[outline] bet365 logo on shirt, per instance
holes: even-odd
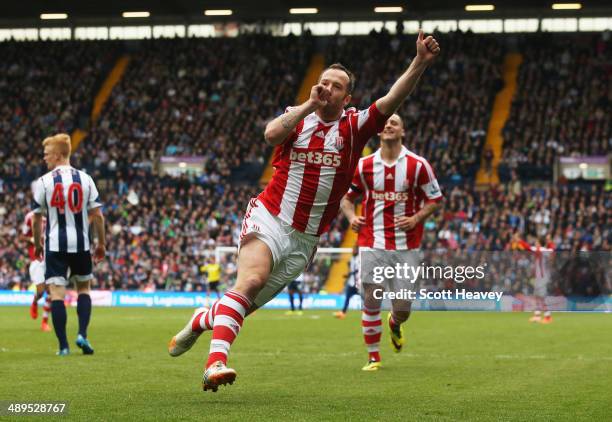
[[[310,151],[306,149],[301,150],[296,148],[292,148],[290,156],[290,160],[306,164],[320,165],[322,166],[338,168],[341,164],[341,155],[332,152],[314,151]]]
[[[410,198],[410,192],[382,191],[372,191],[371,194],[372,199],[377,200],[391,201],[398,202],[408,201]]]

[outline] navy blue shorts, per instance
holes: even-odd
[[[351,286],[347,284],[345,290],[345,294],[351,296],[352,296],[359,293],[359,291],[356,286]]]
[[[291,281],[288,285],[288,289],[291,290],[300,291],[301,289],[301,282],[299,281],[293,280],[295,281]]]
[[[72,253],[47,251],[45,255],[45,266],[46,264],[45,277],[46,283],[67,286],[69,278],[79,282],[84,282],[93,279],[92,268],[92,259],[89,251]]]

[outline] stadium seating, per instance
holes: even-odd
[[[543,34],[523,36],[519,48],[524,58],[518,77],[518,86],[509,118],[504,129],[503,177],[509,178],[511,170],[516,170],[520,177],[530,179],[537,178],[551,180],[556,158],[560,156],[583,155],[606,155],[610,150],[612,139],[612,98],[610,92],[612,69],[612,42],[601,34],[555,35]]]
[[[122,81],[116,86],[101,115],[73,157],[73,164],[92,173],[104,198],[108,237],[108,259],[96,268],[98,288],[153,290],[203,290],[205,278],[198,269],[218,246],[236,245],[245,204],[260,190],[256,182],[269,153],[261,135],[266,121],[292,104],[313,48],[312,38],[276,38],[254,35],[229,39],[154,40],[139,43]],[[492,100],[500,86],[499,69],[504,51],[499,37],[457,33],[439,35],[446,54],[426,74],[411,99],[400,110],[407,129],[407,147],[430,159],[448,197],[443,211],[427,223],[424,249],[471,252],[509,250],[515,231],[522,237],[548,235],[560,251],[611,250],[611,195],[597,184],[580,187],[536,184],[515,177],[499,187],[481,191],[474,188],[473,177],[480,161]],[[0,288],[28,288],[27,252],[19,235],[24,214],[30,207],[29,183],[43,171],[39,141],[50,133],[88,126],[92,97],[120,49],[116,44],[99,42],[0,44],[0,52],[9,59],[0,64],[0,91],[7,100],[0,108],[2,115],[1,134],[11,141],[0,144]],[[606,91],[610,78],[598,63],[610,54],[609,45],[567,46],[571,58],[575,53],[585,68],[568,84],[549,86],[545,79],[554,73],[558,83],[565,55],[553,51],[565,36],[553,36],[542,52],[521,43],[526,59],[520,75],[520,90],[505,132],[505,159],[526,178],[537,174],[514,164],[521,163],[550,168],[554,154],[540,155],[541,147],[515,161],[532,142],[545,143],[550,129],[544,120],[534,121],[528,114],[561,104],[568,95],[578,101],[591,89],[593,94]],[[341,61],[358,75],[353,104],[365,107],[384,92],[414,54],[414,37],[393,37],[384,33],[367,36],[325,38],[327,62]],[[563,114],[557,133],[582,133],[574,145],[580,153],[602,153],[604,135],[610,137],[609,113],[611,104],[601,95],[594,110]],[[204,155],[206,162],[204,174],[175,177],[159,174],[157,159],[164,155]],[[331,258],[317,259],[304,281],[308,292],[317,292],[325,281]],[[322,236],[320,246],[340,246],[347,221],[338,218],[329,234]],[[231,254],[222,255],[223,281],[231,284],[237,270]],[[526,97],[528,91],[557,96],[550,106],[537,103],[538,96]],[[528,63],[545,61],[547,57],[553,68],[541,69]],[[61,63],[51,61],[50,57],[64,57]],[[588,134],[599,134],[595,143]],[[584,51],[598,52],[593,58]]]
[[[311,53],[310,38],[277,38],[261,35],[251,35],[237,38],[157,40],[140,43],[138,51],[131,54],[130,64],[121,82],[116,86],[100,118],[83,146],[82,160],[84,167],[92,169],[94,177],[115,179],[117,172],[128,183],[132,172],[141,169],[148,173],[154,172],[152,166],[160,156],[185,155],[205,156],[206,174],[211,180],[248,181],[253,182],[261,172],[270,152],[266,146],[262,135],[266,120],[281,113],[287,105],[292,105],[300,82],[306,70]]]
[[[263,142],[262,133],[266,120],[281,113],[286,105],[291,105],[310,56],[310,38],[285,38],[255,35],[232,39],[159,40],[142,44],[134,55],[122,81],[115,89],[101,116],[80,148],[73,155],[73,165],[87,169],[94,176],[105,199],[105,208],[110,236],[108,246],[110,260],[98,267],[99,287],[134,289],[151,282],[149,287],[172,289],[197,289],[202,287],[198,269],[215,246],[236,244],[244,206],[258,191],[255,183],[271,150]],[[1,178],[5,193],[19,189],[24,201],[1,217],[13,227],[20,227],[24,212],[29,206],[27,185],[44,169],[34,157],[16,154],[16,159],[37,164],[27,171],[6,166]],[[201,155],[206,157],[206,170],[203,175],[175,178],[159,175],[153,164],[160,155]],[[13,279],[27,280],[24,250],[16,239],[11,244],[1,245],[15,251],[2,254],[2,285]],[[34,147],[47,133],[61,130],[70,132],[76,125],[47,127],[25,143],[31,153],[37,153]],[[338,246],[343,230],[340,226],[322,239],[322,246]],[[76,80],[75,76],[58,73],[57,91],[66,90],[65,81]],[[32,43],[42,62],[46,56],[44,46]],[[5,268],[5,260],[16,264],[10,270]],[[58,44],[58,49],[70,50],[71,45]],[[84,97],[89,101],[95,94],[89,91]],[[138,198],[138,204],[127,202],[133,197]],[[233,276],[230,264],[226,279]],[[87,111],[91,108],[86,102],[82,108]],[[52,50],[55,56],[61,56],[59,50]],[[100,54],[89,50],[86,56]],[[251,185],[230,182],[242,182],[246,179]],[[82,49],[87,49],[91,44],[84,43]],[[17,181],[12,174],[20,175]]]
[[[473,180],[479,165],[494,96],[501,87],[500,67],[502,63],[504,50],[497,37],[459,33],[436,34],[444,53],[426,73],[411,96],[398,111],[404,121],[407,147],[430,161],[440,181],[444,183],[461,183],[466,180]],[[396,37],[383,32],[367,36],[337,37],[330,40],[326,56],[330,62],[341,62],[356,74],[356,87],[353,97],[353,104],[360,108],[366,107],[386,93],[394,81],[408,66],[415,53],[415,40],[413,34]]]
[[[225,185],[224,190],[194,185],[187,188],[179,185],[176,179],[166,178],[150,190],[144,181],[134,185],[134,190],[142,192],[138,197],[139,205],[133,205],[116,192],[108,195],[105,208],[109,233],[109,259],[97,267],[98,283],[101,288],[142,289],[198,290],[203,287],[198,268],[213,252],[215,246],[236,244],[244,205],[257,189],[247,186],[240,187]],[[612,219],[610,194],[600,186],[560,187],[536,184],[523,185],[518,179],[509,184],[479,193],[470,184],[448,188],[445,207],[427,226],[423,249],[459,251],[502,251],[511,249],[512,235],[516,232],[526,239],[547,234],[559,251],[599,250],[610,251]],[[27,253],[17,236],[21,221],[21,209],[27,209],[29,201],[27,188],[23,188],[13,199],[17,206],[9,210],[6,206],[6,192],[1,194],[0,219],[3,228],[0,243],[0,288],[19,282],[24,288],[27,284]],[[326,265],[325,261],[317,261],[318,268],[310,269],[308,291],[317,291],[324,280]],[[228,283],[235,275],[235,267],[229,254],[223,257],[226,270],[224,280]],[[343,232],[338,226],[326,240],[325,246],[338,246]],[[310,280],[318,275],[318,282]]]
[[[612,198],[602,186],[593,185],[577,186],[555,186],[533,183],[524,185],[516,179],[510,183],[479,192],[471,185],[457,186],[447,191],[447,202],[443,211],[434,218],[435,224],[430,227],[424,249],[442,247],[454,250],[466,249],[470,251],[482,250],[495,251],[510,249],[513,234],[518,232],[523,239],[548,236],[558,251],[603,250],[610,250],[611,235],[610,224],[612,216],[609,210]]]
[[[43,153],[40,144],[43,138],[57,132],[72,132],[75,128],[87,128],[93,99],[99,85],[112,65],[117,46],[115,42],[38,42],[34,43],[4,42],[0,44],[0,55],[4,58],[0,64],[0,95],[3,99],[0,109],[0,135],[4,141],[0,145],[0,179],[5,183],[16,182],[28,184],[41,174]]]
[[[56,132],[71,132],[76,128],[87,128],[92,101],[96,91],[113,61],[117,45],[113,42],[39,42],[35,43],[3,42],[0,46],[0,55],[4,58],[0,64],[0,95],[3,99],[0,108],[0,135],[3,140],[0,144],[0,286],[5,287],[15,284],[26,286],[28,263],[26,245],[20,237],[24,216],[31,204],[30,183],[45,171],[41,143],[43,138]]]

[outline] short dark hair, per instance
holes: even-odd
[[[334,63],[327,67],[322,73],[326,71],[331,69],[335,69],[340,70],[346,73],[349,78],[349,83],[347,89],[347,93],[351,95],[354,89],[356,79],[354,74],[343,65],[340,63]]]
[[[402,128],[406,128],[404,126],[404,122],[402,117],[396,112],[395,112],[390,116],[389,117],[389,118],[394,115],[398,117],[398,119],[400,122],[402,126]]]

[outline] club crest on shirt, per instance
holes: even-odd
[[[337,150],[337,151],[341,151],[344,147],[344,138],[341,136],[337,136],[335,139],[335,146]]]

